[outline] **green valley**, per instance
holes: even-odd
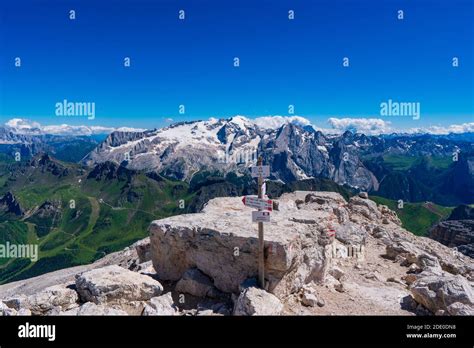
[[[402,223],[402,226],[416,235],[422,236],[426,236],[430,228],[435,224],[441,220],[447,218],[453,209],[454,208],[437,205],[430,202],[418,203],[403,203],[403,208],[398,208],[398,202],[394,200],[389,199],[378,196],[370,196],[369,198],[379,204],[385,205],[392,210],[396,212]]]

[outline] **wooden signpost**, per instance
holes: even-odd
[[[242,200],[245,205],[258,209],[258,211],[252,211],[252,221],[258,223],[258,281],[261,288],[265,289],[265,278],[264,271],[265,273],[264,256],[264,231],[263,222],[270,222],[270,213],[273,209],[273,202],[267,199],[263,199],[263,194],[262,190],[264,183],[264,178],[269,177],[270,175],[270,166],[262,166],[262,158],[261,155],[258,159],[257,166],[251,168],[251,175],[258,178],[258,198],[247,196]]]

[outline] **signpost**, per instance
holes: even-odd
[[[261,199],[257,197],[249,196],[244,196],[242,200],[243,204],[247,206],[257,209],[271,211],[273,210],[273,201],[268,199]]]
[[[261,155],[258,159],[257,166],[251,168],[251,176],[258,178],[258,196],[244,196],[242,200],[243,204],[258,210],[259,211],[252,211],[252,221],[258,223],[258,282],[261,288],[265,290],[265,285],[264,270],[265,266],[264,262],[264,235],[263,222],[270,222],[270,212],[273,211],[273,201],[268,199],[263,199],[266,190],[266,186],[263,179],[270,176],[270,166],[262,166],[262,159]]]
[[[257,166],[251,168],[251,175],[258,178],[258,198],[246,196],[243,200],[244,204],[259,209],[256,211],[252,212],[252,221],[257,222],[258,224],[258,281],[261,288],[265,289],[264,267],[265,269],[264,260],[264,233],[263,222],[270,222],[270,212],[273,208],[273,204],[271,200],[264,200],[262,192],[263,179],[270,176],[270,166],[262,166],[262,159],[261,155],[258,159]]]

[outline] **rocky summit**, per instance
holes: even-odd
[[[282,195],[275,203],[270,222],[265,224],[265,290],[257,287],[257,225],[251,222],[251,208],[244,206],[240,198],[215,198],[208,202],[200,213],[182,215],[154,221],[149,225],[150,236],[121,251],[108,255],[92,264],[65,269],[37,277],[0,286],[0,314],[5,315],[328,315],[474,315],[474,263],[472,259],[432,239],[416,236],[402,228],[396,213],[382,205],[378,205],[363,193],[346,200],[339,194],[331,192],[296,191]]]

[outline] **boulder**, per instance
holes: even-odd
[[[333,267],[329,272],[335,279],[340,280],[342,279],[345,274],[343,270],[338,267]]]
[[[145,306],[143,313],[144,316],[170,316],[179,314],[177,306],[174,303],[170,292],[166,293],[166,294],[156,297],[150,299]]]
[[[120,309],[111,308],[100,304],[98,305],[92,302],[87,302],[77,309],[76,310],[62,313],[62,315],[66,315],[89,316],[115,316],[122,315],[120,316],[128,315],[128,313]]]
[[[151,260],[151,248],[150,241],[149,237],[139,241],[132,245],[136,250],[138,257],[139,263],[141,264]]]
[[[159,278],[164,280],[179,281],[188,269],[197,268],[212,279],[214,286],[222,292],[239,294],[239,286],[245,279],[258,276],[258,241],[257,224],[251,224],[251,209],[243,205],[240,198],[218,198],[209,201],[201,213],[180,215],[152,222],[149,229],[153,264]],[[314,280],[323,279],[325,270],[326,260],[323,246],[319,245],[320,225],[306,222],[319,217],[323,222],[329,216],[329,212],[322,212],[310,208],[315,202],[303,208],[284,208],[280,203],[280,211],[272,212],[272,222],[265,228],[265,262],[268,291],[278,296],[294,292],[304,284]],[[288,201],[282,196],[279,203]]]
[[[96,304],[113,303],[126,303],[132,301],[147,301],[156,296],[160,295],[163,289],[162,285],[157,281],[148,276],[138,273],[130,271],[116,265],[112,265],[85,272],[76,276],[76,288],[82,301],[86,302],[90,301]]]
[[[5,299],[3,299],[3,302],[9,307],[14,309],[18,311],[19,310],[22,308],[27,308],[29,307],[28,298],[25,296],[16,296],[18,297],[13,297]]]
[[[317,306],[318,302],[318,299],[315,294],[311,293],[304,292],[302,296],[302,300],[301,301],[303,305],[313,307]]]
[[[321,301],[319,301],[317,292],[314,286],[314,284],[308,284],[303,286],[301,296],[301,303],[306,306],[310,307],[314,307],[321,304]]]
[[[0,303],[0,316],[15,316],[17,315],[17,311],[14,309],[9,307],[4,303],[1,300]]]
[[[175,291],[182,293],[187,293],[199,297],[217,297],[217,292],[215,288],[211,279],[196,268],[191,268],[186,271],[176,285]]]
[[[473,306],[469,306],[465,304],[458,302],[454,302],[456,303],[453,303],[447,307],[447,311],[450,315],[467,316],[474,316],[474,308]]]
[[[422,250],[421,250],[413,244],[407,241],[396,241],[386,246],[386,256],[391,259],[395,260],[399,256],[403,257],[406,261],[406,262],[411,264],[414,263],[419,266],[419,262],[418,257],[422,254]]]
[[[232,307],[229,307],[226,303],[218,302],[204,302],[198,304],[196,315],[201,316],[209,315],[218,316],[228,316],[232,314]]]
[[[33,315],[39,315],[46,314],[51,311],[65,311],[79,306],[78,301],[79,300],[77,292],[64,286],[56,285],[47,288],[42,291],[27,298],[25,308],[29,309]]]
[[[268,315],[280,315],[283,309],[283,305],[277,297],[265,291],[265,290],[254,287],[248,287],[239,296],[235,304],[234,311],[234,315],[241,316]]]
[[[17,316],[31,316],[32,314],[32,313],[29,309],[25,308],[20,308],[17,312]]]
[[[349,213],[344,207],[334,207],[333,210],[333,212],[337,218],[339,224],[344,224],[348,222],[350,220]]]
[[[401,257],[404,261],[405,264],[415,264],[422,270],[430,271],[432,273],[441,273],[442,269],[439,260],[436,256],[430,255],[425,252],[421,249],[410,242],[406,241],[402,241],[398,240],[387,245],[386,249],[386,253],[387,257],[394,260]]]
[[[471,286],[465,278],[459,275],[452,275],[445,273],[441,275],[426,273],[422,272],[419,277],[410,287],[411,293],[415,300],[433,313],[441,309],[450,312],[449,307],[455,303],[459,303],[465,306],[457,305],[451,308],[451,312],[455,312],[458,307],[466,308],[466,310],[474,310],[474,294]]]
[[[376,221],[382,217],[382,215],[378,208],[376,203],[374,201],[355,196],[350,199],[348,205],[348,209],[354,214],[360,215],[372,221]]]
[[[367,233],[365,229],[360,225],[356,224],[349,222],[345,224],[335,226],[336,235],[336,239],[343,243],[347,245],[351,245],[356,246],[364,245],[366,241]]]
[[[390,224],[390,222],[391,222],[399,226],[403,225],[402,224],[395,211],[390,210],[386,205],[379,205],[378,208],[380,212],[382,215],[382,223],[385,224]]]

